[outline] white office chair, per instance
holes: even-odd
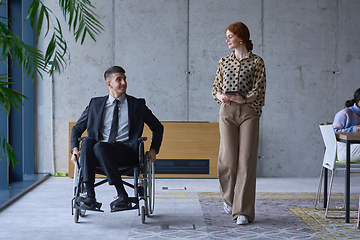
[[[327,197],[327,204],[326,208],[325,217],[327,217],[328,209],[329,205],[334,173],[336,170],[340,170],[344,171],[346,170],[346,166],[345,162],[341,162],[337,161],[337,142],[334,130],[332,125],[324,125],[319,125],[322,135],[325,146],[325,152],[320,177],[317,195],[316,196],[315,208],[320,199],[322,184],[322,180],[325,168],[331,171],[331,177],[328,196]],[[350,170],[351,173],[355,172],[360,173],[360,162],[358,163],[351,163]],[[345,197],[345,190],[344,195]]]

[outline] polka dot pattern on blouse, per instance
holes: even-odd
[[[262,112],[262,107],[264,106],[265,102],[266,75],[264,62],[262,58],[250,52],[242,59],[240,61],[236,59],[234,51],[229,55],[224,57],[219,60],[218,66],[212,92],[213,98],[221,105],[221,101],[216,97],[216,93],[219,92],[223,93],[227,91],[243,91],[249,96],[253,94],[257,96],[256,100],[246,104],[250,107],[254,108],[259,115],[260,116]]]

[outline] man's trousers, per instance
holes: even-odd
[[[129,146],[121,142],[112,143],[104,142],[98,142],[91,138],[85,138],[81,144],[81,161],[80,163],[83,170],[83,181],[88,182],[95,183],[95,167],[100,166],[102,167],[108,179],[109,184],[112,185],[115,183],[122,181],[121,176],[119,173],[118,168],[121,167],[136,165],[137,161],[137,157],[135,151]]]

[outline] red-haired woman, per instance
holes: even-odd
[[[266,76],[264,62],[262,58],[252,53],[253,45],[250,39],[250,34],[246,25],[241,22],[237,22],[230,25],[226,28],[226,41],[229,48],[234,50],[231,54],[220,59],[219,61],[212,92],[213,97],[220,105],[219,119],[220,143],[218,161],[218,173],[220,188],[224,202],[224,211],[232,215],[232,219],[237,220],[237,224],[243,225],[253,221],[255,217],[256,170],[257,165],[259,134],[259,121],[265,101]]]

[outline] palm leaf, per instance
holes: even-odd
[[[2,105],[5,110],[7,115],[9,115],[11,108],[11,106],[14,106],[19,112],[20,110],[20,105],[24,105],[22,99],[24,98],[29,99],[20,93],[8,87],[8,85],[14,84],[10,82],[8,82],[9,78],[4,74],[0,74],[0,104]],[[14,169],[17,162],[17,159],[12,147],[11,146],[6,140],[5,135],[1,132],[0,131],[1,136],[0,137],[0,141],[2,141],[2,151],[6,154],[7,162],[12,164],[12,165]],[[0,108],[1,112],[2,108]],[[1,160],[1,155],[0,158]]]
[[[33,0],[26,19],[30,19],[31,26],[36,26],[36,42],[37,42],[43,29],[47,30],[45,36],[47,36],[50,26],[53,26],[54,32],[48,45],[44,56],[45,66],[52,62],[51,67],[46,71],[52,74],[55,69],[61,70],[62,68],[66,67],[65,55],[68,55],[68,50],[67,43],[63,35],[60,23],[58,19],[51,10],[44,5],[42,1],[38,0]],[[59,0],[59,5],[61,9],[70,30],[73,29],[73,32],[76,42],[81,38],[81,44],[83,44],[87,35],[89,35],[96,42],[95,36],[105,29],[97,19],[97,17],[93,10],[94,8],[90,1],[84,0]],[[37,23],[35,25],[36,17],[38,16]],[[51,23],[56,22],[56,27]]]
[[[9,78],[5,77],[5,75],[1,73],[0,78],[0,105],[4,105],[3,106],[6,111],[7,115],[9,115],[11,105],[15,107],[19,112],[20,110],[19,105],[23,105],[22,97],[23,98],[29,99],[27,97],[16,91],[10,88],[8,88],[8,85],[14,84],[12,82],[8,82]]]
[[[104,28],[101,23],[97,20],[97,16],[92,9],[94,8],[90,1],[84,0],[60,0],[59,4],[66,19],[68,18],[67,23],[68,23],[69,31],[72,27],[75,37],[76,42],[81,38],[81,44],[83,44],[87,34],[95,41],[96,41],[94,36],[104,30]]]
[[[14,169],[17,162],[17,159],[14,151],[10,144],[7,142],[5,137],[3,133],[0,133],[1,134],[0,139],[1,142],[2,140],[2,152],[6,154],[6,156],[8,164],[12,163],[11,164]],[[0,158],[1,160],[1,156],[0,154]]]
[[[31,74],[33,80],[37,72],[42,78],[42,72],[46,72],[52,74],[55,69],[61,70],[66,67],[65,57],[68,53],[67,41],[64,38],[59,20],[51,10],[45,6],[41,0],[32,0],[25,21],[29,20],[32,27],[36,28],[35,33],[36,44],[41,36],[41,32],[45,30],[45,38],[53,28],[53,34],[46,50],[45,54],[41,51],[24,43],[19,36],[13,33],[9,28],[8,23],[9,19],[0,15],[0,17],[0,47],[1,52],[0,57],[0,61],[7,65],[11,66],[16,62],[23,67],[23,71],[28,76]],[[59,0],[59,4],[61,8],[70,30],[72,29],[76,42],[81,38],[81,44],[83,44],[87,35],[89,35],[96,42],[95,36],[102,32],[104,29],[93,10],[94,8],[89,0]],[[8,87],[11,83],[6,75],[0,73],[0,104],[8,115],[12,105],[18,110],[20,110],[19,106],[23,104],[22,99],[26,97],[20,93]],[[1,132],[0,143],[2,146],[3,153],[6,153],[7,161],[15,166],[17,160],[14,151]],[[52,63],[50,68],[46,68],[50,62]],[[56,26],[51,23],[55,22]]]

